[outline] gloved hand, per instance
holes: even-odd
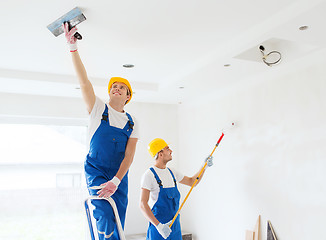
[[[67,22],[63,24],[63,27],[66,39],[70,49],[70,52],[74,52],[77,51],[77,40],[75,36],[73,35],[77,32],[77,28],[75,27],[73,27],[70,31],[69,29],[69,25]]]
[[[167,223],[165,224],[159,223],[156,227],[156,228],[161,235],[164,239],[167,239],[172,231]]]
[[[207,161],[207,167],[211,167],[213,164],[213,156],[208,156],[205,160],[205,164]]]
[[[100,187],[102,187],[103,188],[99,191],[97,193],[99,197],[108,198],[114,194],[114,193],[117,189],[120,183],[120,180],[116,177],[114,177],[109,181],[100,185]]]
[[[172,220],[171,220],[165,224],[168,225],[170,227],[171,222],[172,224]]]

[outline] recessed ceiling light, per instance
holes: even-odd
[[[232,65],[230,64],[224,64],[224,67],[230,67]]]
[[[124,64],[123,67],[128,68],[133,68],[135,66],[132,64]]]
[[[305,25],[300,27],[299,26],[299,30],[303,30],[301,31],[306,30],[308,29],[308,26]]]

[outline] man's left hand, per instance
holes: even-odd
[[[213,164],[213,156],[208,156],[205,160],[205,164],[207,161],[207,167],[211,167]]]
[[[108,198],[114,194],[117,189],[119,184],[120,184],[120,180],[116,177],[114,177],[114,178],[107,182],[100,185],[100,187],[102,187],[103,188],[99,191],[97,193],[99,197]]]

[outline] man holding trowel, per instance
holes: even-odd
[[[140,207],[144,215],[150,221],[147,233],[147,240],[161,240],[165,239],[178,240],[182,239],[179,214],[170,228],[172,220],[178,211],[179,206],[180,194],[177,186],[177,182],[190,186],[194,184],[197,179],[197,185],[202,178],[205,168],[204,168],[191,177],[185,176],[173,169],[167,167],[167,163],[172,160],[172,151],[164,140],[158,137],[149,143],[148,148],[150,154],[155,160],[154,166],[147,170],[142,177],[141,184],[141,194]],[[213,166],[213,159],[211,156],[205,159],[206,166]]]
[[[75,27],[70,30],[66,22],[63,26],[65,34],[70,50],[74,67],[76,71],[82,94],[90,119],[88,128],[89,146],[89,150],[85,162],[85,172],[87,185],[90,195],[97,195],[102,198],[107,198],[112,197],[116,203],[122,226],[124,226],[125,216],[128,200],[128,172],[133,160],[137,142],[139,135],[138,125],[134,118],[124,111],[124,106],[132,99],[132,89],[130,83],[126,79],[119,77],[112,77],[109,82],[108,88],[109,96],[109,102],[105,103],[95,95],[92,84],[89,80],[84,66],[79,55],[77,48],[77,40],[75,36],[77,29]],[[95,208],[93,214],[96,220],[99,239],[119,239],[118,231],[116,226],[114,214],[111,206],[107,201],[101,200],[91,200]]]

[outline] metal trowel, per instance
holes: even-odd
[[[64,32],[62,24],[67,22],[69,25],[69,29],[70,29],[77,25],[85,20],[86,20],[86,18],[78,7],[76,7],[52,23],[47,26],[47,27],[56,37],[63,33]],[[79,40],[83,39],[82,38],[82,36],[77,32],[73,35]]]

